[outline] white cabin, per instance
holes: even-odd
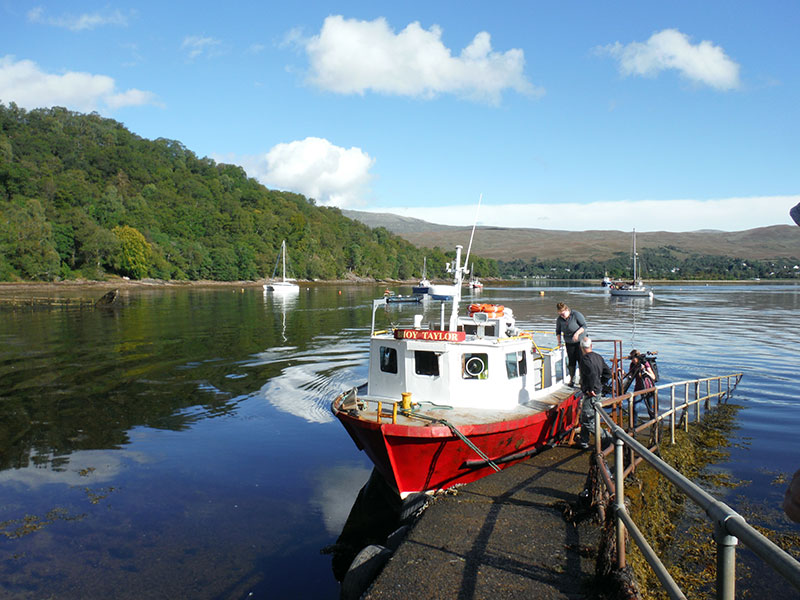
[[[551,394],[553,385],[560,384],[563,377],[563,349],[546,352],[536,351],[530,335],[517,330],[511,309],[507,309],[499,316],[478,312],[466,317],[458,317],[456,332],[421,327],[421,316],[417,317],[413,328],[376,333],[371,338],[367,396],[379,400],[399,403],[402,392],[410,392],[414,403],[429,403],[454,407],[495,410],[512,410],[533,400]]]

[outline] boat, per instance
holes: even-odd
[[[459,315],[460,290],[465,267],[460,265],[462,246],[457,246],[450,316],[446,319],[447,304],[443,302],[439,321],[423,326],[423,314],[414,315],[413,323],[376,332],[376,311],[386,301],[382,298],[374,301],[370,339],[368,378],[365,384],[342,392],[333,401],[330,408],[356,444],[373,462],[376,469],[402,499],[417,493],[431,493],[476,480],[521,461],[568,435],[579,423],[579,402],[575,390],[564,382],[564,347],[546,348],[529,333],[518,328],[511,307],[489,304],[471,304],[466,315]]]
[[[603,278],[601,282],[602,287],[607,287],[611,286],[613,282],[612,281],[610,277],[606,273]]]
[[[653,294],[652,290],[644,285],[642,280],[638,277],[637,270],[636,232],[634,228],[633,233],[633,278],[631,282],[613,282],[609,285],[608,289],[611,296],[620,297],[638,297],[653,298]]]
[[[292,293],[299,292],[299,285],[292,280],[286,278],[286,241],[282,240],[281,248],[275,268],[273,272],[272,281],[263,285],[264,290],[279,293]],[[282,279],[277,281],[274,280],[278,262],[282,260]]]
[[[423,260],[423,265],[422,278],[418,284],[418,285],[412,287],[412,293],[422,295],[428,294],[431,283],[427,278],[426,271],[426,256]]]
[[[385,295],[385,303],[422,303],[422,296],[418,295],[407,296],[399,295],[395,295]]]
[[[453,300],[455,296],[460,294],[460,285],[458,289],[454,284],[431,284],[428,291],[428,295],[434,300],[447,301]]]
[[[470,290],[483,290],[484,285],[474,274],[470,276],[469,284]],[[474,273],[474,265],[472,265],[471,271]]]

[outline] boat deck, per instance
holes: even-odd
[[[442,407],[437,407],[423,401],[419,407],[415,408],[415,412],[422,414],[432,419],[440,419],[445,420],[457,427],[471,425],[493,423],[503,421],[511,421],[549,410],[556,406],[573,394],[576,390],[563,383],[553,387],[549,393],[519,406],[513,410],[494,410]],[[369,400],[366,408],[358,411],[358,418],[365,421],[378,422],[378,398],[359,395],[359,399]],[[395,419],[398,425],[415,426],[430,426],[430,423],[415,417],[405,415],[399,410]],[[380,403],[381,413],[380,422],[386,423],[392,420],[393,401],[386,400]]]

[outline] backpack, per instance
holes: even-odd
[[[659,373],[657,361],[657,351],[647,351],[645,354],[645,359],[649,364],[652,370],[655,377],[654,383],[659,381]]]

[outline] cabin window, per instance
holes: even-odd
[[[385,347],[380,347],[379,351],[380,355],[380,370],[383,372],[396,374],[398,372],[397,363],[397,352],[395,348]]]
[[[488,354],[482,353],[465,353],[462,357],[462,375],[464,379],[484,379],[488,378]]]
[[[527,370],[526,351],[518,351],[506,354],[506,366],[508,379],[511,379],[522,376],[527,375]]]
[[[415,373],[419,375],[435,376],[439,376],[439,363],[437,353],[429,351],[414,351],[415,365]]]
[[[459,327],[459,329],[462,329],[466,334],[471,335],[476,335],[478,332],[478,325],[474,324],[465,324]],[[496,337],[496,328],[494,324],[489,325],[485,325],[483,330],[485,336],[490,337]]]

